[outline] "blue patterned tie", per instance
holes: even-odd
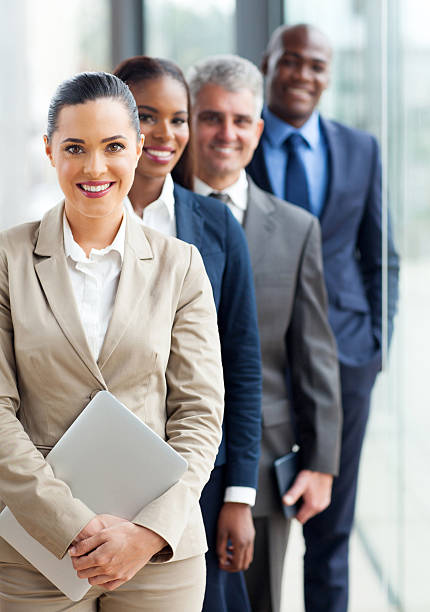
[[[297,133],[293,133],[286,139],[285,143],[288,153],[288,158],[286,171],[285,190],[285,199],[310,211],[309,190],[305,167],[300,154],[300,148],[304,141],[303,137]]]

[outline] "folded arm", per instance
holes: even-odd
[[[165,493],[148,505],[133,519],[134,523],[141,525],[159,534],[169,544],[159,555],[158,560],[162,561],[170,559],[188,523],[191,510],[197,505],[204,485],[207,481],[213,466],[221,438],[224,401],[224,390],[220,349],[216,314],[212,291],[200,254],[195,247],[190,246],[190,263],[184,278],[182,289],[177,306],[172,329],[170,354],[166,371],[166,379],[168,389],[166,407],[166,434],[168,443],[188,461],[188,468],[182,478]]]
[[[69,488],[63,481],[56,479],[50,467],[28,436],[17,416],[20,406],[14,348],[13,314],[10,301],[7,257],[3,251],[0,255],[0,452],[0,498],[6,504],[23,527],[37,540],[60,559],[66,553],[70,543],[83,527],[94,517],[94,513],[84,504],[73,496]]]

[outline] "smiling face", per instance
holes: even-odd
[[[331,50],[329,43],[323,34],[316,29],[304,26],[287,28],[280,32],[271,44],[263,62],[262,70],[266,77],[266,94],[268,107],[277,116],[296,127],[301,127],[309,118],[319,101],[321,94],[329,85]]]
[[[179,160],[188,142],[189,137],[187,93],[183,85],[175,79],[168,76],[146,80],[135,84],[131,83],[130,88],[138,106],[141,133],[145,136],[145,144],[136,174],[143,179],[165,178],[167,174],[171,172]]]
[[[197,94],[193,110],[193,131],[195,136],[196,154],[199,178],[215,189],[221,190],[236,182],[242,169],[246,166],[251,159],[262,132],[263,124],[262,120],[256,117],[254,96],[249,89],[241,89],[234,92],[228,91],[216,84],[208,83]]]
[[[122,202],[133,182],[135,169],[141,152],[142,144],[137,138],[136,132],[131,124],[129,114],[123,103],[117,100],[108,98],[101,98],[81,104],[64,106],[59,113],[56,128],[50,140],[45,135],[45,148],[52,165],[56,168],[59,183],[65,197],[65,208],[68,218],[99,218],[122,215]]]

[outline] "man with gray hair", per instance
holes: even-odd
[[[193,125],[197,164],[197,173],[194,186],[196,192],[223,199],[243,226],[247,237],[255,283],[263,367],[262,446],[257,500],[253,510],[256,533],[253,562],[246,573],[246,581],[253,612],[279,612],[283,566],[290,522],[284,518],[282,505],[291,506],[301,497],[302,502],[296,517],[302,524],[329,505],[333,476],[337,473],[340,447],[341,419],[338,364],[334,340],[327,319],[327,301],[323,275],[319,223],[311,214],[258,188],[245,171],[262,134],[263,122],[260,117],[263,95],[262,75],[251,62],[236,56],[214,56],[199,62],[190,69],[188,77],[193,105]],[[300,469],[291,487],[280,500],[274,477],[273,462],[291,451],[295,445],[299,445]],[[235,551],[235,526],[224,523],[218,542],[232,541],[226,557],[222,546],[217,547],[221,570],[232,571],[227,561]],[[208,583],[205,602],[210,602],[210,587]],[[236,610],[233,605],[226,610]]]

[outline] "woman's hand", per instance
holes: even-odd
[[[131,579],[140,569],[146,565],[153,555],[167,545],[166,541],[160,536],[151,530],[122,519],[108,515],[98,515],[79,533],[69,553],[79,578],[87,578],[91,585],[101,585],[108,590],[112,590]]]
[[[76,543],[91,537],[95,535],[105,528],[112,526],[121,522],[127,522],[126,520],[119,517],[107,514],[103,514],[99,515],[96,515],[81,531],[74,539],[72,544],[76,544]]]

